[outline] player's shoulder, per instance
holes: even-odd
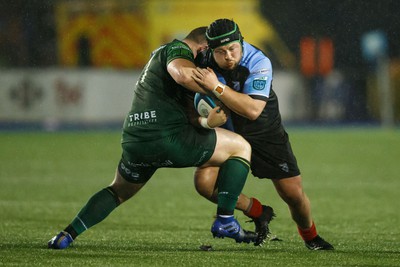
[[[169,62],[174,59],[178,58],[182,58],[194,61],[194,57],[193,52],[187,44],[182,41],[176,39],[171,42],[167,44],[166,45],[165,49],[168,57],[168,62]]]
[[[243,45],[244,52],[243,57],[243,63],[250,69],[255,66],[258,65],[264,65],[264,67],[266,67],[270,68],[271,66],[271,62],[270,60],[261,49],[258,48],[253,45],[246,42],[244,42]]]
[[[166,44],[165,47],[167,50],[176,51],[183,50],[192,53],[192,51],[188,45],[184,42],[180,40],[176,39],[174,39],[174,40]]]

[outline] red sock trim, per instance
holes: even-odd
[[[259,201],[255,198],[251,198],[252,205],[251,206],[249,211],[245,212],[245,215],[252,218],[256,218],[260,216],[261,216],[263,210],[261,202]]]
[[[314,223],[315,222],[313,222],[311,227],[307,229],[302,229],[299,227],[298,226],[298,231],[300,235],[304,241],[309,241],[313,239],[317,236],[317,232],[316,227]]]

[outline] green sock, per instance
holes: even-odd
[[[230,157],[220,168],[217,184],[218,186],[218,207],[217,214],[224,215],[229,215],[233,214],[239,196],[244,186],[249,172],[250,164],[247,160],[239,157]]]
[[[110,187],[103,189],[92,196],[84,207],[80,211],[74,219],[70,225],[75,231],[77,236],[89,228],[100,222],[108,216],[120,203],[118,198]]]

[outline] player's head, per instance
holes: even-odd
[[[196,47],[197,52],[200,52],[204,50],[208,47],[208,43],[206,37],[206,32],[207,28],[206,26],[202,26],[194,29],[186,36],[184,40],[189,41],[195,45]]]
[[[225,19],[218,19],[210,24],[206,31],[206,35],[208,42],[209,47],[212,49],[228,44],[232,42],[238,42],[243,43],[243,38],[240,31],[239,27],[233,20]]]
[[[240,61],[242,56],[242,50],[243,38],[240,31],[239,27],[233,20],[225,19],[218,19],[209,25],[207,29],[206,34],[208,45],[212,50],[214,59],[220,68],[224,69],[229,70],[236,68]]]

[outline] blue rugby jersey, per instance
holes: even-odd
[[[243,42],[243,54],[238,71],[241,73],[238,76],[234,78],[230,75],[224,74],[218,71],[217,75],[220,81],[235,90],[251,96],[258,99],[269,98],[272,82],[272,67],[271,62],[262,51],[258,49],[246,42]]]
[[[234,131],[240,134],[248,140],[252,145],[259,144],[268,139],[268,142],[280,144],[287,141],[286,135],[282,125],[277,96],[272,88],[273,72],[272,65],[270,59],[259,49],[246,42],[243,42],[243,56],[236,70],[228,71],[220,69],[214,61],[210,51],[202,58],[197,61],[203,67],[207,66],[212,68],[216,72],[217,76],[220,81],[236,91],[248,95],[253,98],[268,102],[266,106],[260,115],[256,120],[252,121],[232,112],[231,117]]]

